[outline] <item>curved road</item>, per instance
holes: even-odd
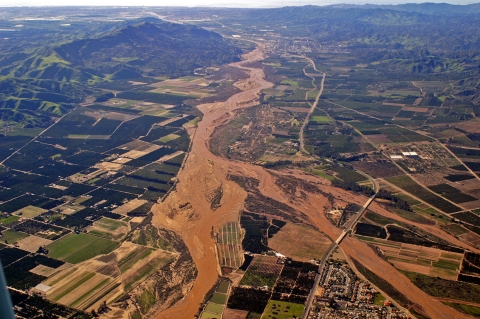
[[[324,87],[324,83],[326,74],[322,72],[323,76],[319,91],[314,102],[311,106],[310,110],[305,119],[300,130],[299,138],[300,144],[300,148],[301,152],[308,154],[311,154],[305,149],[304,144],[304,132],[305,128],[309,121],[309,119],[311,115],[314,111],[316,107],[323,92]],[[303,56],[302,57],[310,61],[311,64],[315,71],[319,72],[317,69],[315,64],[313,60],[307,57]],[[310,77],[311,79],[312,77],[312,83],[315,87],[315,89],[318,89],[317,85],[313,82],[315,82],[315,77],[310,75],[306,73],[304,68],[304,71],[305,75]],[[308,103],[308,91],[306,95],[306,99]]]

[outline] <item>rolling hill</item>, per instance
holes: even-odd
[[[131,79],[146,76],[159,76],[176,77],[193,73],[195,68],[232,62],[239,59],[240,50],[216,33],[192,25],[178,24],[166,22],[154,23],[147,21],[142,23],[121,28],[98,37],[72,41],[39,49],[32,53],[19,53],[4,55],[0,62],[0,114],[3,120],[12,119],[30,118],[36,114],[40,117],[46,113],[53,115],[61,115],[83,100],[85,96],[92,93],[91,85],[102,81]],[[39,121],[28,121],[37,125]]]

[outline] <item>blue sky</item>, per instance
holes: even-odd
[[[60,5],[100,5],[123,6],[198,6],[237,7],[275,7],[301,5],[313,4],[314,5],[325,5],[342,3],[357,4],[390,4],[415,3],[420,1],[398,0],[255,0],[179,0],[175,1],[157,0],[79,0],[74,2],[62,0],[42,0],[40,4],[38,0],[2,0],[0,6],[47,6],[51,5],[55,6]],[[429,2],[444,2],[454,4],[469,4],[479,2],[479,0],[426,0]]]

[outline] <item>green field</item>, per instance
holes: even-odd
[[[206,308],[205,306],[205,311],[210,312],[216,314],[222,314],[224,306],[222,305],[217,304],[210,302],[208,302]]]
[[[327,116],[321,116],[315,115],[317,116],[312,116],[311,120],[318,123],[327,123],[331,121],[333,121]]]
[[[122,238],[126,234],[128,230],[127,223],[120,221],[108,218],[103,217],[98,220],[93,224],[95,228],[89,230],[88,232],[89,234],[108,239],[118,240]]]
[[[219,293],[218,294],[217,292],[213,294],[210,300],[212,302],[218,304],[225,304],[227,299],[225,294]]]
[[[268,286],[269,288],[273,288],[278,277],[278,274],[265,273],[261,272],[253,271],[247,271],[244,275],[240,283],[242,285],[250,286],[255,287],[259,287]]]
[[[375,293],[374,304],[376,305],[383,306],[384,302],[386,299],[382,294],[378,293],[376,295]]]
[[[195,126],[197,126],[199,121],[202,120],[198,117],[197,117],[191,121],[186,124],[189,124]]]
[[[129,269],[139,261],[145,258],[152,253],[153,249],[142,246],[138,246],[136,249],[119,260],[118,261],[118,266],[119,270],[123,273],[127,270]]]
[[[166,143],[170,141],[174,140],[180,137],[181,136],[171,133],[173,134],[170,134],[159,139],[158,140],[159,142]]]
[[[30,205],[18,210],[13,213],[14,215],[21,216],[25,218],[33,218],[47,211],[47,210],[37,207]]]
[[[469,302],[480,303],[480,286],[475,284],[458,281],[447,280],[411,272],[400,271],[405,275],[418,287],[426,293],[434,297],[450,298],[452,299],[468,301]]]
[[[327,168],[332,171],[337,173],[336,177],[342,179],[343,181],[350,182],[359,182],[363,181],[368,180],[365,176],[355,171],[348,168],[337,166],[331,166]]]
[[[28,234],[22,232],[18,232],[10,229],[5,231],[2,234],[4,235],[0,240],[5,243],[12,244],[20,240],[29,236]]]
[[[107,254],[114,250],[119,244],[115,242],[105,239],[96,237],[86,234],[70,234],[51,244],[46,247],[50,252],[48,257],[59,259],[66,262],[73,263],[78,263],[102,254]]]
[[[284,79],[286,80],[282,80],[281,83],[282,84],[284,84],[292,86],[298,86],[298,82],[294,80],[288,79]]]
[[[103,217],[102,218],[94,223],[94,225],[99,227],[113,231],[114,231],[123,226],[127,226],[127,224],[123,222],[107,218]]]
[[[455,270],[460,267],[460,261],[451,260],[445,259],[440,259],[436,262],[431,263],[434,267],[448,269]]]
[[[228,291],[229,283],[226,281],[222,281],[217,288],[216,291],[222,293],[227,293]]]
[[[203,312],[201,316],[202,319],[221,319],[222,317],[221,315],[217,314],[210,313],[206,312]]]
[[[301,317],[304,308],[304,304],[298,304],[287,302],[272,300],[270,300],[263,314],[262,319],[272,318],[274,317],[278,319],[290,319],[296,317]]]
[[[395,193],[394,196],[395,196],[406,201],[408,204],[412,205],[416,205],[421,204],[421,202],[403,193],[399,192],[400,193]]]
[[[174,258],[170,255],[165,256],[164,255],[153,258],[146,263],[135,272],[134,276],[129,277],[125,283],[125,289],[128,290],[136,283],[145,278],[151,274],[156,270],[171,262]]]
[[[92,272],[86,272],[81,276],[74,282],[69,283],[68,287],[63,286],[57,293],[51,296],[51,298],[55,301],[57,301],[66,295],[70,293],[95,276],[96,274]]]
[[[7,226],[11,223],[12,223],[18,220],[20,218],[17,216],[13,216],[13,215],[8,217],[2,218],[4,217],[0,218],[0,225]]]
[[[315,169],[306,169],[307,172],[310,172],[316,175],[326,179],[330,181],[337,179],[335,177],[327,174],[322,171]]]
[[[480,307],[471,306],[469,305],[459,304],[455,303],[445,302],[445,304],[453,308],[458,310],[463,313],[467,314],[474,317],[480,317]]]
[[[140,309],[142,313],[147,313],[152,306],[155,302],[155,295],[150,292],[151,291],[145,290],[144,290],[138,299]]]
[[[446,252],[442,252],[441,255],[441,257],[446,258],[453,259],[461,261],[463,259],[463,255],[450,253]]]

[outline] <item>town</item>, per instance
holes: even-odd
[[[310,319],[364,318],[375,319],[402,319],[409,318],[404,312],[393,306],[391,302],[384,299],[381,295],[371,284],[359,279],[349,267],[339,262],[334,262],[330,260],[324,268],[321,277],[320,285],[317,289],[316,297],[308,317]]]

